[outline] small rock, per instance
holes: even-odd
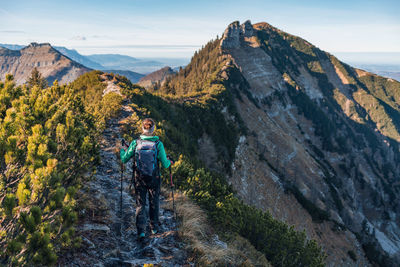
[[[218,235],[215,235],[213,238],[214,243],[224,249],[227,249],[227,244],[224,242],[220,240],[219,239]]]
[[[83,242],[87,244],[89,249],[92,249],[96,247],[95,244],[85,237],[83,236],[82,238]]]
[[[110,230],[110,229],[107,225],[91,224],[85,224],[84,226],[83,224],[82,231],[102,231],[109,232]]]
[[[110,252],[104,254],[103,257],[103,258],[116,259],[118,252],[118,250],[117,249],[113,249],[115,250],[111,250]]]

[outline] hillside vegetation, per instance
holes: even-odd
[[[7,76],[5,81],[0,83],[0,199],[1,206],[0,213],[1,233],[0,246],[5,249],[0,251],[1,263],[13,265],[25,265],[38,264],[51,265],[56,263],[58,254],[65,249],[80,245],[80,237],[74,234],[74,225],[77,219],[77,209],[76,193],[98,161],[97,136],[105,126],[106,114],[112,114],[119,109],[118,103],[122,100],[115,97],[101,98],[103,87],[100,81],[99,73],[93,72],[82,76],[72,84],[60,86],[56,80],[52,86],[45,88],[40,87],[41,82],[30,86],[16,86],[11,75]]]
[[[395,210],[399,187],[391,185],[396,177],[396,166],[385,156],[386,150],[380,145],[383,139],[394,150],[392,157],[398,160],[399,120],[399,83],[353,69],[303,40],[263,24],[259,25],[256,39],[261,49],[270,56],[273,64],[282,76],[285,88],[262,99],[256,99],[249,90],[250,86],[230,55],[221,51],[219,38],[210,42],[194,55],[189,65],[166,79],[164,83],[147,91],[139,85],[132,84],[126,77],[94,71],[81,76],[71,84],[60,86],[56,81],[51,87],[37,81],[27,86],[16,86],[11,75],[0,85],[0,210],[1,220],[0,245],[6,249],[0,253],[1,263],[18,265],[25,264],[51,265],[57,263],[57,255],[73,247],[80,247],[81,240],[75,233],[79,200],[76,195],[98,163],[97,137],[105,129],[107,120],[119,112],[123,97],[128,98],[134,113],[123,127],[125,138],[130,142],[140,134],[142,118],[153,117],[157,123],[156,133],[164,143],[167,150],[177,161],[172,168],[177,188],[203,209],[221,239],[228,240],[238,236],[247,240],[274,266],[324,266],[326,255],[316,241],[308,238],[305,233],[242,201],[226,179],[233,172],[232,165],[241,136],[254,136],[240,116],[237,103],[244,103],[246,98],[258,108],[272,106],[277,98],[285,106],[289,103],[314,126],[318,142],[304,144],[322,172],[321,177],[329,190],[326,199],[327,211],[316,206],[285,174],[278,163],[274,165],[262,153],[258,157],[280,176],[287,194],[292,194],[310,215],[316,224],[332,220],[329,209],[335,209],[341,215],[349,198],[342,196],[344,186],[340,176],[324,153],[350,154],[353,149],[359,149],[377,177],[381,178],[385,194]],[[316,99],[310,98],[307,89],[299,83],[302,67],[316,80],[324,98]],[[212,169],[206,167],[199,142],[206,137],[211,139],[215,156],[216,167]],[[355,162],[349,159],[338,164],[344,173],[354,173],[360,186],[365,181]],[[326,62],[332,65],[346,83],[345,87],[337,88],[330,82],[325,67]],[[386,263],[373,244],[359,235],[359,241],[365,243],[364,250],[371,252],[370,262]],[[103,96],[105,76],[122,89],[123,96],[113,93]],[[376,193],[373,205],[385,200]],[[383,162],[376,163],[373,157],[380,154]],[[350,258],[354,258],[354,251],[349,251]],[[337,222],[336,227],[347,227]],[[201,258],[203,264],[212,264]],[[164,184],[170,183],[164,178]]]

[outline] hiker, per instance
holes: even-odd
[[[134,177],[134,182],[136,201],[137,206],[136,211],[136,223],[139,240],[143,241],[145,237],[146,223],[147,219],[145,210],[147,193],[149,197],[149,206],[150,228],[153,235],[160,231],[159,224],[159,204],[160,184],[161,180],[159,166],[159,161],[165,169],[173,165],[173,161],[168,159],[167,158],[163,143],[159,139],[159,137],[154,135],[155,125],[154,119],[149,118],[143,119],[142,128],[143,133],[139,139],[132,141],[129,147],[125,152],[124,148],[120,150],[120,158],[123,163],[127,163],[129,159],[133,157],[135,158]]]

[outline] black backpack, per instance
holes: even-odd
[[[157,160],[158,152],[157,148],[159,140],[155,141],[143,140],[139,138],[136,142],[135,157],[136,170],[140,175],[149,176],[153,176],[157,175],[158,169],[158,158]]]

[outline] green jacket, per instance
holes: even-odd
[[[158,155],[157,153],[157,156],[158,160],[162,163],[163,168],[167,168],[170,166],[171,162],[167,158],[163,143],[160,140],[157,146]],[[128,162],[130,158],[132,158],[135,153],[136,144],[136,140],[135,140],[133,141],[132,141],[129,147],[126,152],[123,148],[120,151],[120,157],[123,163],[124,163]],[[150,136],[142,135],[139,137],[143,140],[147,140],[155,142],[155,141],[159,140],[159,136]]]

